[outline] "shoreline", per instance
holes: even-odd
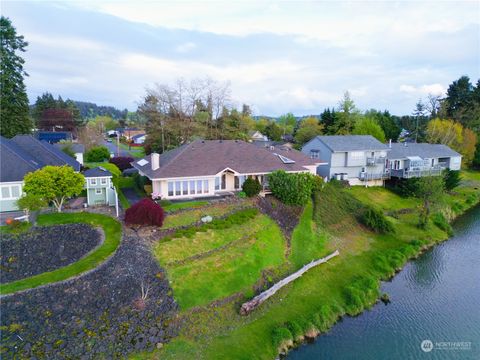
[[[382,294],[379,293],[375,299],[364,306],[357,314],[349,315],[344,312],[338,315],[334,321],[329,325],[327,331],[322,332],[317,329],[312,329],[293,340],[284,341],[279,347],[279,352],[275,358],[276,360],[287,359],[289,351],[296,349],[305,344],[313,344],[319,336],[328,334],[332,327],[336,325],[343,317],[347,316],[354,317],[358,316],[367,310],[371,308],[376,304],[381,301]],[[409,257],[401,267],[396,268],[393,274],[386,275],[386,278],[379,278],[378,283],[391,281],[398,273],[402,271],[407,264],[411,261],[417,259],[426,252],[435,246],[451,239],[453,237],[448,235],[445,238],[420,246],[416,254]],[[454,216],[449,222],[450,225],[454,224],[459,218],[477,207],[480,207],[480,198],[478,201]]]

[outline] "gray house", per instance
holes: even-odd
[[[382,143],[370,135],[336,135],[334,136],[317,136],[303,146],[302,152],[313,159],[321,159],[329,163],[325,166],[319,166],[317,169],[317,174],[329,180],[333,178],[340,180],[346,180],[352,185],[383,185],[384,180],[389,177],[385,170],[387,154],[390,150],[388,146]]]
[[[80,164],[75,160],[56,147],[44,141],[41,141],[29,135],[18,135],[9,140],[0,136],[0,212],[13,211],[19,210],[15,203],[23,195],[23,180],[25,175],[30,172],[33,172],[48,165],[59,166],[67,165],[72,167],[77,173],[80,169]]]
[[[112,181],[112,174],[102,167],[97,167],[95,168],[86,170],[83,174],[86,180],[85,187],[87,191],[87,203],[89,206],[98,205],[102,205],[117,206],[117,193]]]
[[[452,170],[460,170],[462,156],[458,153],[445,145],[439,144],[417,143],[394,143],[390,145],[390,151],[388,152],[386,165],[391,177],[401,178],[405,178],[440,175],[444,169],[448,168]]]

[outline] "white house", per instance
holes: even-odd
[[[268,174],[276,170],[283,170],[290,173],[307,172],[315,174],[317,167],[323,162],[318,159],[312,159],[298,151],[285,147],[259,147],[247,142],[236,140],[214,140],[206,141],[198,140],[161,154],[154,153],[139,160],[132,162],[132,166],[138,170],[140,174],[148,177],[152,182],[153,194],[162,198],[171,199],[193,198],[214,196],[241,190],[243,183],[247,177],[256,178],[264,187],[264,191],[268,190]]]

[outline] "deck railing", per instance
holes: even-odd
[[[392,177],[403,178],[426,177],[424,176],[437,176],[441,175],[444,169],[443,167],[431,167],[433,168],[411,169],[400,169],[396,170],[392,169],[391,171],[391,175]]]

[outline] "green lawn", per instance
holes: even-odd
[[[403,199],[383,188],[358,188],[326,192],[315,197],[314,207],[307,206],[292,237],[290,261],[296,266],[322,253],[324,247],[329,251],[340,248],[340,256],[333,259],[328,263],[314,268],[292,283],[282,289],[248,316],[239,316],[239,302],[229,302],[212,307],[201,306],[191,311],[183,312],[184,325],[179,336],[158,351],[136,354],[133,359],[190,359],[194,357],[201,359],[271,359],[276,357],[283,340],[293,339],[313,328],[323,333],[344,313],[355,314],[372,305],[377,298],[379,281],[390,276],[423,246],[447,239],[447,233],[430,223],[426,230],[417,228],[416,200]],[[381,235],[370,232],[357,222],[354,209],[362,205],[356,199],[386,212],[407,208],[412,210],[391,219],[397,231],[394,235]],[[215,287],[226,266],[222,261],[229,256],[222,256],[217,263],[203,261],[194,279],[205,280],[206,289],[198,287],[196,283],[183,286],[187,292],[192,289],[200,292],[199,297],[205,291],[214,296],[207,287]],[[480,180],[479,174],[468,174],[463,185],[449,196],[451,202],[460,201],[465,204],[468,196],[475,192],[476,181]],[[182,282],[193,281],[179,278],[173,284],[175,296],[195,296],[195,293],[179,292],[175,287],[182,287]],[[319,229],[327,237],[319,239],[314,235]],[[193,269],[189,268],[184,271],[191,276]],[[310,247],[312,238],[319,242]],[[218,264],[218,270],[212,271],[214,264]],[[313,212],[314,225],[309,221]],[[367,192],[360,195],[360,190]]]
[[[38,225],[45,226],[74,223],[86,223],[95,226],[102,227],[105,234],[105,240],[103,244],[87,256],[72,264],[58,269],[9,283],[0,285],[0,294],[7,294],[48,284],[68,279],[96,267],[113,254],[121,242],[121,224],[112,218],[104,215],[82,212],[84,213],[56,213],[40,215],[38,219]]]
[[[321,230],[313,220],[313,205],[311,200],[306,206],[303,212],[298,225],[294,230],[292,234],[290,260],[296,268],[299,268],[311,261],[318,259],[326,255],[327,250],[325,248],[325,244],[327,240],[327,236],[325,232]]]
[[[164,229],[170,228],[174,228],[193,224],[198,221],[203,217],[209,215],[213,217],[218,217],[239,208],[244,204],[246,205],[249,203],[246,199],[243,203],[231,203],[227,204],[223,203],[217,203],[205,208],[192,209],[188,211],[183,212],[176,214],[168,214],[165,219],[163,226]]]
[[[252,286],[261,276],[261,272],[266,268],[278,266],[284,262],[285,241],[281,232],[275,222],[266,216],[259,214],[253,219],[242,225],[234,225],[228,229],[212,230],[195,234],[192,238],[179,238],[157,245],[154,252],[161,265],[166,267],[170,283],[174,291],[174,296],[183,311],[194,306],[205,305],[216,299],[220,299],[240,291],[252,295]],[[172,261],[185,259],[198,254],[205,254],[203,258],[189,260],[179,265],[172,264]],[[224,248],[218,248],[235,240],[239,240]],[[206,252],[215,248],[219,250],[207,254]]]
[[[129,145],[122,143],[120,143],[120,148],[121,148],[129,152],[130,155],[135,158],[141,158],[145,156],[145,152],[143,147],[133,147],[133,146],[129,148]]]
[[[162,205],[162,208],[166,211],[172,212],[183,209],[193,209],[203,207],[209,204],[209,202],[207,201],[202,201],[198,200],[196,201],[179,202],[171,203],[166,205]]]

